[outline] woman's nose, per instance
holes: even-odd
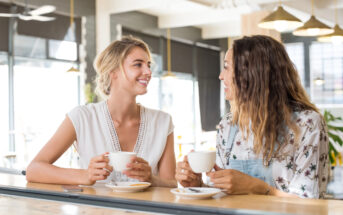
[[[223,80],[223,76],[222,73],[224,72],[220,72],[219,79],[222,80]]]
[[[144,71],[144,74],[146,74],[150,76],[151,76],[152,73],[151,68],[147,67],[146,67]]]

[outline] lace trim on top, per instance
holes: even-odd
[[[106,122],[110,132],[112,142],[111,146],[112,144],[114,151],[121,151],[121,149],[118,136],[111,116],[108,107],[107,102],[108,101],[104,102],[105,116]],[[145,109],[144,107],[140,105],[140,124],[137,139],[134,148],[133,152],[136,152],[138,156],[139,153],[140,155],[141,147],[145,134],[146,126],[146,122]]]

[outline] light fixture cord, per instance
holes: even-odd
[[[279,5],[280,7],[281,5],[281,0],[278,1]]]
[[[311,14],[313,17],[314,13],[314,0],[312,0],[311,3]]]
[[[70,26],[72,26],[74,21],[74,0],[70,0]]]
[[[167,32],[167,70],[168,68],[167,74],[170,74],[171,72],[171,42],[170,38],[171,38],[170,30],[168,27]]]
[[[337,4],[337,0],[335,0],[335,24],[339,25],[338,24],[338,16],[337,7],[338,9]]]

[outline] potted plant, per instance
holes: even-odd
[[[343,145],[343,141],[341,136],[338,134],[343,131],[343,127],[332,124],[333,122],[342,121],[342,117],[336,117],[330,112],[326,110],[324,112],[324,118],[327,125],[328,130],[329,142],[329,158],[332,166],[336,166],[336,158],[338,158],[340,165],[342,161],[341,154],[337,151],[336,147],[336,143],[337,144],[341,146]]]

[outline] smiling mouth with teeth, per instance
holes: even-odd
[[[148,84],[148,80],[138,80],[138,82],[144,85],[147,85]]]

